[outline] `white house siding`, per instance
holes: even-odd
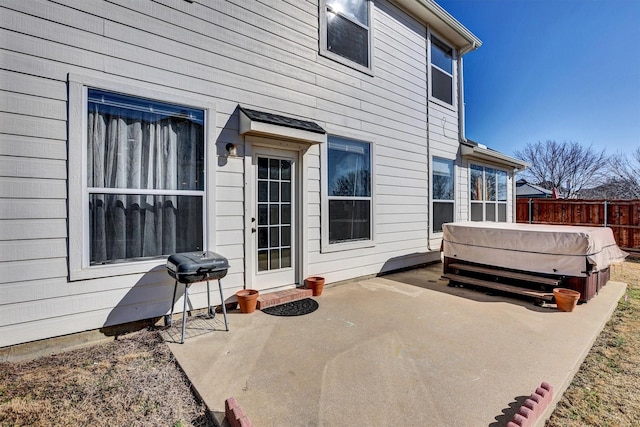
[[[68,244],[68,213],[68,168],[78,167],[67,163],[68,74],[121,82],[147,90],[209,100],[215,104],[216,148],[208,153],[209,172],[215,171],[215,217],[208,222],[214,249],[229,258],[231,268],[223,283],[227,297],[244,285],[245,221],[243,138],[238,134],[237,105],[318,122],[331,134],[359,137],[375,144],[375,247],[344,252],[321,253],[320,148],[315,145],[304,155],[308,170],[306,218],[307,240],[301,245],[306,253],[305,274],[322,274],[331,282],[436,259],[428,246],[429,203],[428,140],[433,153],[457,153],[457,113],[427,101],[426,27],[387,1],[375,1],[373,77],[332,61],[318,54],[318,3],[314,1],[205,1],[192,3],[181,0],[62,0],[55,3],[43,0],[0,0],[0,288],[0,347],[158,316],[166,314],[174,283],[161,265],[147,273],[69,282]],[[194,308],[206,305],[205,284],[194,284],[190,294]],[[239,158],[221,157],[228,142],[239,144]]]
[[[437,100],[430,99],[428,105],[428,147],[431,156],[454,160],[455,170],[454,178],[455,182],[454,220],[466,219],[468,200],[460,189],[464,182],[460,177],[466,173],[461,167],[458,156],[459,144],[460,137],[459,133],[458,110],[458,99],[457,74],[458,61],[452,62],[454,81],[453,105],[449,106]],[[429,249],[439,250],[442,238],[442,232],[429,234]]]
[[[349,91],[351,97],[359,100],[359,106],[341,108],[342,115],[360,118],[353,126],[346,126],[330,117],[325,118],[325,127],[330,134],[359,137],[374,143],[374,185],[375,247],[354,250],[321,253],[320,198],[318,194],[310,211],[315,214],[310,225],[308,274],[321,274],[331,282],[428,261],[427,234],[429,204],[428,199],[428,156],[426,140],[427,134],[426,28],[389,3],[375,2],[373,58],[375,78],[371,78],[337,65],[330,60],[320,57],[319,62],[340,72],[358,77]],[[321,182],[317,180],[312,186],[319,189]],[[336,104],[328,106],[335,112]],[[319,157],[314,164],[320,165]]]
[[[458,190],[455,195],[456,199],[455,216],[454,221],[467,221],[470,217],[470,181],[469,166],[468,162],[462,159],[458,159],[456,163],[456,173],[455,177],[456,181],[456,187]]]

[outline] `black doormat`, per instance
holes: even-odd
[[[317,302],[309,297],[305,299],[299,300],[265,308],[261,310],[264,313],[276,316],[297,316],[311,313],[317,310],[319,306]]]

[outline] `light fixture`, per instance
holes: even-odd
[[[228,157],[236,157],[237,155],[237,145],[235,144],[229,143],[227,144],[226,145],[226,150],[228,154]]]

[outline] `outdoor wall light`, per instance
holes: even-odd
[[[229,143],[227,144],[226,145],[226,150],[228,154],[228,157],[236,157],[237,155],[237,145],[235,144]]]

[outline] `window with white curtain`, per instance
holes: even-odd
[[[454,161],[435,157],[432,160],[432,222],[433,232],[443,232],[442,224],[454,221]]]
[[[470,183],[471,221],[507,222],[507,190],[508,176],[506,171],[496,169],[479,165],[473,164],[470,167]]]
[[[328,239],[330,244],[368,240],[372,239],[372,207],[371,184],[371,164],[370,143],[331,136],[328,138],[327,157],[328,232]]]
[[[205,153],[204,110],[96,89],[89,88],[87,94],[86,123],[86,182],[83,186],[88,222],[88,264],[92,266],[149,259],[179,252],[203,250],[203,237],[205,198]]]

